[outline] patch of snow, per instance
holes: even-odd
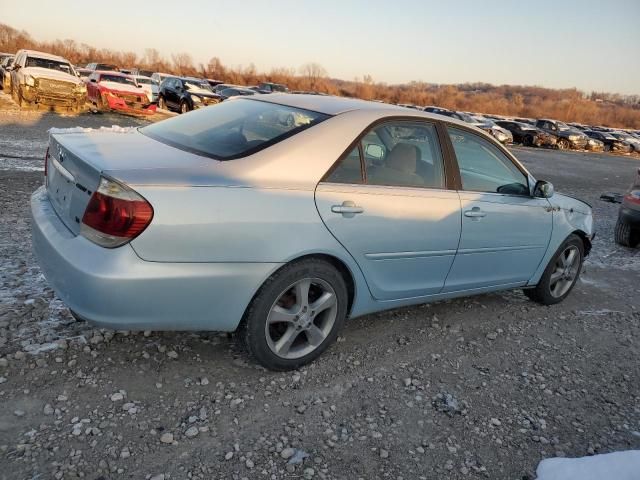
[[[112,125],[111,127],[101,127],[98,129],[87,127],[54,128],[48,130],[48,134],[65,134],[82,133],[101,132],[124,133],[134,133],[138,127],[124,127],[116,125]]]
[[[608,315],[614,313],[623,313],[623,312],[615,310],[605,309],[601,309],[599,310],[588,310],[576,312],[579,313],[577,314],[586,315],[601,316]]]
[[[555,458],[542,460],[537,469],[537,480],[640,480],[640,450],[631,450],[578,458]]]
[[[43,160],[39,160],[18,158],[4,158],[0,155],[0,171],[4,170],[23,171],[44,171]]]

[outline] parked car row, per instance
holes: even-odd
[[[113,64],[92,62],[79,69],[64,58],[46,53],[29,50],[20,50],[16,54],[0,53],[0,87],[11,95],[19,106],[65,107],[78,112],[87,104],[92,112],[111,110],[140,114],[155,113],[157,106],[182,113],[226,100],[231,97],[289,91],[285,85],[265,82],[253,87],[225,84],[219,80],[175,76],[170,74],[132,68],[121,68]]]
[[[527,146],[556,148],[562,150],[568,150],[609,151],[621,153],[640,153],[640,131],[617,130],[606,127],[589,126],[575,123],[566,123],[552,119],[509,118],[501,116],[449,110],[443,107],[431,106],[421,107],[409,104],[398,104],[398,106],[420,110],[458,119],[482,129],[486,131],[503,144],[515,143]]]

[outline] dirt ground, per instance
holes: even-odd
[[[42,183],[42,161],[49,127],[135,125],[144,121],[116,115],[83,115],[74,117],[18,111],[0,94],[0,464],[0,480],[82,478],[93,479],[451,479],[474,478],[533,480],[539,460],[553,456],[579,456],[640,447],[640,251],[615,246],[612,236],[618,206],[597,199],[603,191],[622,191],[631,181],[640,161],[620,156],[514,148],[515,153],[536,177],[552,181],[558,191],[580,197],[594,206],[597,237],[579,284],[564,303],[548,308],[532,303],[519,291],[479,296],[392,311],[349,320],[338,341],[316,363],[293,373],[271,373],[249,362],[230,337],[213,333],[111,332],[74,321],[47,285],[31,253],[28,213],[30,193]]]

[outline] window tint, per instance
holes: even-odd
[[[391,186],[437,188],[444,188],[444,171],[442,157],[434,124],[425,122],[397,121],[379,125],[365,134],[360,143],[367,184]],[[330,182],[345,183],[362,183],[360,151],[355,147],[339,164],[326,180]]]
[[[477,135],[460,129],[448,127],[449,133],[459,165],[463,189],[469,191],[522,195],[529,195],[528,182],[526,176],[515,166],[511,160],[494,145]]]
[[[228,160],[249,155],[302,131],[326,119],[328,115],[281,105],[245,99],[238,99],[195,111],[189,114],[176,117],[144,127],[139,131],[150,137],[180,149],[222,160]]]
[[[357,145],[347,156],[343,158],[337,166],[326,179],[326,182],[352,184],[360,184],[364,181],[362,173],[361,162],[359,147]]]

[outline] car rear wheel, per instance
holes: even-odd
[[[254,359],[263,366],[272,370],[289,370],[297,368],[314,360],[334,341],[345,320],[347,313],[348,295],[345,281],[339,271],[328,262],[318,259],[307,259],[287,265],[269,278],[252,301],[246,312],[239,329],[239,339]]]
[[[622,246],[627,247],[635,247],[640,241],[640,232],[634,230],[629,223],[621,221],[622,220],[618,219],[615,228],[614,236],[615,238],[615,242]]]
[[[564,300],[569,294],[574,287],[581,272],[584,255],[584,245],[582,239],[573,233],[562,244],[547,266],[538,284],[535,288],[524,290],[525,295],[531,299],[544,305],[551,305],[556,304]]]
[[[189,112],[190,109],[188,104],[186,101],[182,101],[180,105],[180,112],[183,114]]]

